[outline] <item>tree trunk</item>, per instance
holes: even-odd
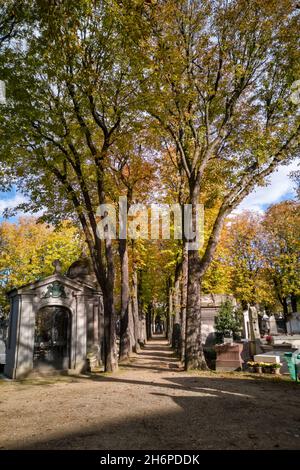
[[[98,283],[101,288],[103,299],[103,327],[104,331],[103,338],[103,362],[105,371],[112,372],[118,370],[118,363],[116,325],[116,317],[114,303],[114,261],[111,240],[107,239],[105,243],[106,271],[105,268],[104,270],[101,249],[101,244],[96,245],[97,247],[97,256],[92,248],[91,243],[89,243],[89,247],[94,269]]]
[[[180,312],[181,318],[181,350],[180,357],[182,362],[185,362],[185,354],[186,332],[186,319],[187,297],[187,289],[188,267],[188,256],[187,245],[185,242],[183,246],[182,270],[181,294],[181,314]]]
[[[114,304],[114,260],[111,241],[110,239],[105,239],[105,248],[107,264],[107,274],[104,297],[104,323],[105,349],[106,353],[105,358],[105,370],[112,373],[118,369],[118,362],[117,345],[116,341],[117,337],[116,332],[116,314]]]
[[[291,294],[291,303],[292,311],[293,313],[297,313],[297,296],[295,294]]]
[[[138,279],[137,272],[136,268],[133,269],[132,280],[132,309],[134,324],[134,340],[135,338],[134,350],[136,353],[140,351],[139,338],[139,332],[140,328],[139,323],[139,319],[138,298]]]
[[[204,356],[201,337],[201,307],[200,288],[201,278],[200,261],[198,249],[190,249],[188,253],[188,270],[187,293],[186,327],[186,342],[185,365],[185,370],[194,369],[207,369],[206,362]],[[199,187],[196,185],[190,187],[190,202],[192,205],[192,229],[196,234],[196,229],[198,229],[196,221],[196,204],[198,203],[199,193]],[[196,242],[196,236],[189,241]]]
[[[171,286],[171,282],[169,283],[168,292],[168,313],[167,326],[167,330],[166,335],[168,340],[170,344],[172,344],[173,326],[174,315],[173,314],[173,290]]]
[[[200,283],[201,279],[198,271],[199,259],[198,250],[190,250],[188,258],[188,274],[187,297],[186,328],[186,343],[185,366],[185,370],[194,369],[206,369],[206,364],[203,351],[201,339],[201,312]]]
[[[129,323],[129,318],[128,311],[130,298],[129,289],[129,275],[128,258],[128,254],[127,239],[119,239],[119,251],[121,266],[121,303],[120,326],[120,346],[119,357],[120,361],[128,358],[132,351],[132,345],[130,340]]]
[[[175,279],[173,297],[174,319],[173,325],[172,340],[172,346],[177,354],[180,354],[181,344],[181,327],[180,322],[181,302],[180,281],[181,269],[181,265],[176,267]]]
[[[105,371],[110,372],[115,372],[118,368],[117,352],[116,341],[116,319],[114,307],[113,290],[109,291],[109,285],[104,293],[103,291],[104,313],[104,359]]]
[[[139,319],[139,340],[141,345],[144,345],[146,341],[146,317],[144,305],[142,299],[143,298],[142,293],[142,280],[141,273],[140,271],[138,277],[137,282],[138,303]]]
[[[284,297],[282,299],[283,312],[285,317],[287,317],[289,313],[288,310],[288,306],[287,299],[288,298]]]
[[[139,324],[139,339],[141,344],[144,345],[146,342],[146,316],[145,316],[140,307],[139,311],[142,313],[140,313]]]
[[[152,311],[153,307],[152,303],[150,303],[147,308],[146,317],[146,339],[149,340],[151,339],[152,335]]]
[[[128,329],[130,341],[131,351],[135,350],[135,339],[134,322],[133,313],[132,302],[130,299],[128,307]]]

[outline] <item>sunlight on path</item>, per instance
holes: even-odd
[[[188,373],[184,371],[164,337],[157,336],[129,361],[121,365],[119,372],[112,374],[99,373],[53,379],[52,382],[1,382],[0,413],[1,420],[0,435],[0,448],[7,449],[190,449],[268,449],[276,448],[297,449],[300,444],[300,399],[293,386],[250,378],[245,374],[219,374],[212,372]]]
[[[153,370],[159,372],[159,371],[163,372],[167,370],[183,370],[181,365],[178,359],[175,355],[174,352],[165,337],[157,334],[154,338],[147,342],[144,348],[137,354],[127,363],[122,363],[121,368],[138,370],[139,369],[148,369]]]

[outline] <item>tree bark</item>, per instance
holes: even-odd
[[[188,250],[188,269],[187,292],[186,326],[186,341],[185,364],[185,369],[207,369],[207,367],[202,346],[201,331],[201,296],[200,298],[201,270],[200,259],[198,249]],[[192,223],[193,231],[195,232],[197,228],[196,219],[196,204],[198,203],[199,195],[199,186],[196,184],[190,186],[190,202],[192,205]],[[196,236],[190,241],[194,242],[196,240]]]
[[[180,265],[177,265],[175,274],[175,278],[173,296],[173,300],[174,318],[172,336],[172,346],[178,355],[180,354],[181,346],[181,323],[180,325],[181,301],[180,281],[181,273],[181,262]]]
[[[284,316],[287,317],[289,313],[288,310],[288,306],[287,299],[286,297],[282,297],[282,299],[281,304],[282,302]]]
[[[291,294],[291,303],[292,311],[293,313],[297,313],[297,296],[295,294]]]
[[[112,373],[118,369],[118,363],[116,326],[116,314],[114,304],[114,261],[111,240],[106,238],[105,243],[107,265],[107,270],[106,283],[103,296],[104,296],[104,326],[105,330],[104,334],[105,338],[105,349],[106,353],[105,358],[105,370]]]
[[[141,307],[139,307],[140,314],[139,323],[139,340],[141,345],[144,345],[146,342],[146,316],[142,310],[141,311]]]
[[[107,286],[107,290],[103,296],[104,306],[104,351],[105,371],[109,372],[113,372],[117,370],[118,366],[116,342],[116,329],[115,327],[116,319],[114,307],[113,289],[109,293],[109,286]]]
[[[180,357],[182,362],[185,362],[185,355],[186,333],[186,319],[187,297],[187,289],[188,267],[188,256],[187,245],[185,241],[183,245],[182,266],[182,271],[181,294],[181,313],[180,311],[181,319],[181,350]]]
[[[201,338],[201,308],[200,285],[201,279],[199,273],[199,255],[197,250],[190,250],[188,258],[188,274],[187,297],[186,328],[186,342],[185,365],[185,370],[196,369],[205,369],[207,368],[204,356]]]
[[[121,267],[121,303],[120,326],[120,344],[119,357],[120,361],[127,359],[130,355],[132,351],[132,347],[129,328],[129,314],[128,312],[130,299],[129,284],[129,276],[128,253],[128,247],[126,239],[119,239],[119,251]]]
[[[130,299],[128,307],[128,331],[130,340],[131,350],[132,352],[135,348],[135,340],[134,323],[133,312],[132,303],[131,299]]]
[[[137,277],[137,290],[138,300],[139,322],[139,341],[141,345],[144,345],[146,341],[146,315],[144,306],[143,302],[142,289],[142,276],[140,270]]]
[[[153,307],[152,303],[150,303],[147,308],[146,317],[146,339],[147,341],[151,339],[152,335],[152,313]]]
[[[170,344],[172,344],[173,326],[174,317],[173,310],[173,290],[171,282],[171,280],[169,280],[168,285],[168,309],[167,328],[166,335],[168,340]]]
[[[137,354],[140,350],[139,339],[139,332],[140,328],[139,321],[138,295],[138,277],[136,268],[134,266],[132,276],[132,309],[134,325],[134,339],[135,341],[134,346],[134,350]]]

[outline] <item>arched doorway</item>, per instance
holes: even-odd
[[[70,312],[66,307],[56,306],[48,306],[42,308],[37,312],[35,322],[34,349],[34,367],[49,366],[56,369],[68,369],[70,366],[70,351],[71,329],[71,317]]]

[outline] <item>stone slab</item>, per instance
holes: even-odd
[[[281,362],[281,357],[282,353],[278,351],[271,351],[269,352],[268,352],[261,354],[254,355],[254,361],[257,362],[279,363]]]

